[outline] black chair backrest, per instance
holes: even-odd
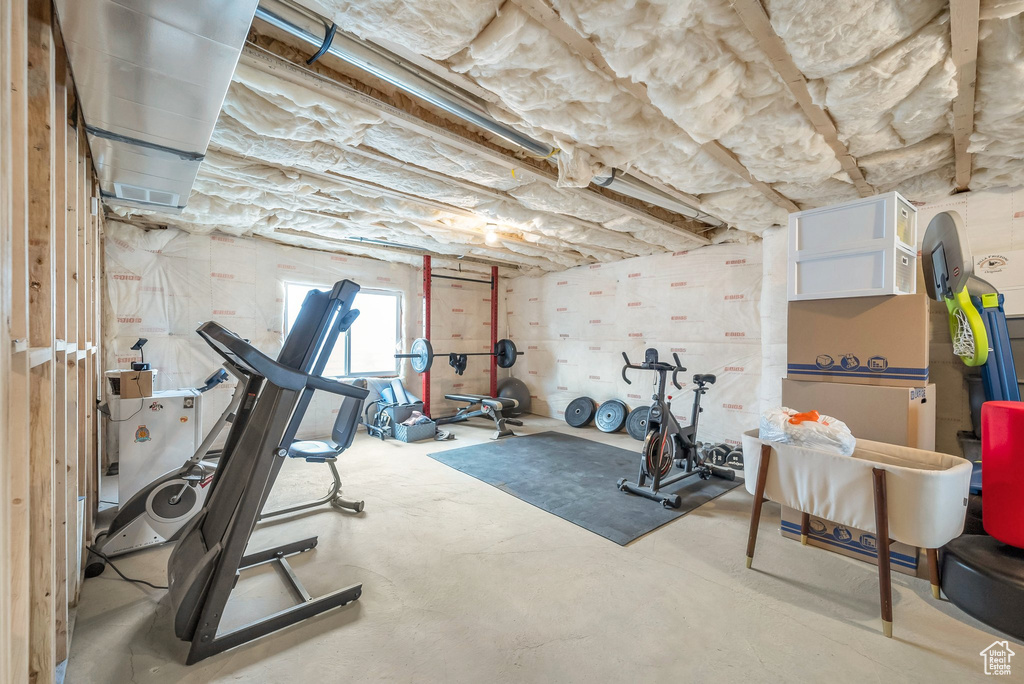
[[[332,440],[336,445],[336,451],[339,453],[349,447],[358,428],[363,401],[345,397],[339,409],[332,431]]]

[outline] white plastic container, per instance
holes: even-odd
[[[916,293],[917,250],[917,210],[911,203],[895,192],[840,204],[793,213],[789,217],[788,301],[908,294]]]

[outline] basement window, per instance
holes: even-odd
[[[401,293],[396,291],[363,289],[356,295],[353,308],[358,309],[360,314],[349,330],[339,338],[324,370],[324,375],[332,377],[392,376],[398,375],[398,359],[393,358],[401,343]],[[331,286],[293,283],[285,283],[285,335],[289,332],[297,317],[307,293],[312,289],[329,290]]]

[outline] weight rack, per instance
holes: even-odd
[[[494,349],[497,343],[498,309],[497,287],[498,283],[498,266],[491,266],[491,276],[489,280],[477,279],[456,276],[433,274],[432,269],[432,260],[430,255],[423,255],[423,300],[424,304],[423,321],[423,337],[430,342],[431,312],[431,284],[433,279],[442,279],[484,284],[489,284],[491,293],[490,301],[491,309],[490,336],[490,349]],[[430,369],[422,374],[422,385],[423,413],[430,417]],[[497,390],[497,358],[493,355],[490,360],[490,396],[496,396]]]

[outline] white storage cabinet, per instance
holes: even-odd
[[[131,496],[158,477],[179,467],[192,456],[203,439],[201,405],[202,395],[198,390],[190,388],[155,392],[150,397],[121,399],[117,394],[110,397],[111,421],[117,424],[119,473],[118,492],[119,502],[122,506]]]
[[[793,213],[789,215],[788,301],[908,294],[916,293],[917,245],[917,210],[911,203],[895,192],[839,204]]]

